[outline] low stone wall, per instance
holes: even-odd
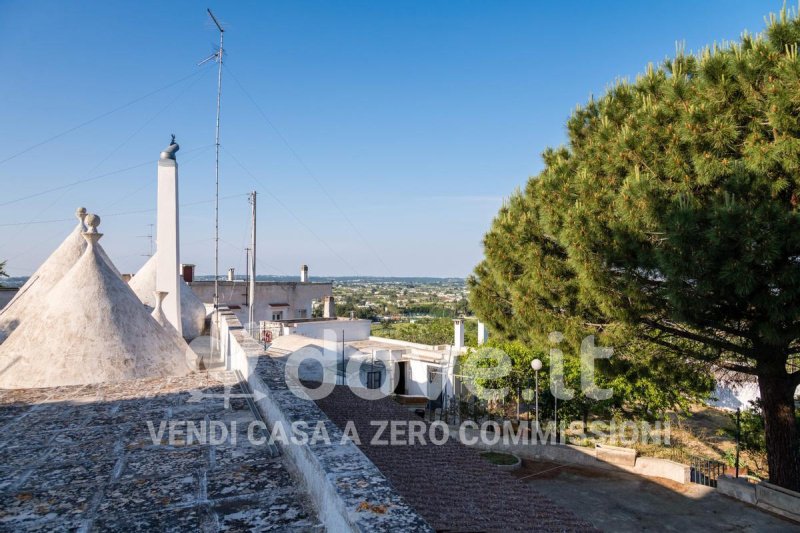
[[[319,517],[329,531],[423,531],[433,531],[423,518],[403,500],[377,468],[353,443],[343,437],[342,433],[317,406],[313,401],[296,396],[287,385],[283,363],[272,358],[244,331],[235,315],[223,312],[220,319],[221,347],[229,368],[240,371],[247,379],[258,407],[270,427],[280,423],[291,436],[292,423],[305,423],[308,427],[300,430],[309,437],[307,444],[294,443],[280,446],[281,450],[296,468],[296,474],[304,483],[318,511]],[[311,440],[318,423],[322,424],[330,440],[328,444]]]
[[[757,483],[751,482],[749,478],[745,477],[736,478],[724,475],[717,478],[717,488],[718,492],[725,495],[752,505],[756,505],[756,487]]]
[[[463,431],[466,440],[465,444],[484,449],[510,452],[524,459],[549,461],[557,463],[578,465],[608,470],[624,471],[642,476],[668,479],[685,485],[690,482],[690,467],[670,460],[647,457],[634,457],[631,464],[632,454],[620,453],[617,448],[615,453],[606,453],[598,457],[596,449],[564,444],[548,444],[519,442],[515,443],[506,435],[495,444],[491,444],[493,435],[488,433],[486,440],[479,438],[479,430],[468,429]],[[458,429],[453,429],[451,433],[453,437],[458,438]],[[618,455],[620,458],[619,462],[613,462]]]
[[[800,523],[800,493],[788,490],[766,482],[752,482],[751,478],[744,477],[736,478],[729,476],[721,476],[717,481],[717,489],[722,494],[758,507]]]

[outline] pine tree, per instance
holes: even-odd
[[[581,286],[567,260],[566,250],[555,240],[542,231],[540,202],[542,198],[541,181],[532,179],[525,191],[513,194],[502,208],[484,241],[486,257],[469,280],[471,306],[475,312],[492,329],[492,337],[500,341],[492,344],[510,354],[522,351],[530,356],[514,358],[514,372],[504,380],[493,380],[493,386],[508,386],[512,392],[517,390],[519,379],[531,379],[530,362],[534,355],[547,362],[550,348],[557,347],[564,353],[568,388],[580,390],[580,344],[587,335],[595,335],[597,345],[614,347],[614,356],[609,360],[597,361],[597,387],[614,389],[614,397],[608,401],[589,400],[579,395],[562,405],[561,416],[585,419],[588,414],[606,415],[616,408],[644,416],[663,416],[668,409],[688,407],[689,403],[707,397],[714,387],[705,365],[692,361],[677,361],[637,336],[628,325],[596,312],[586,295],[581,295]],[[550,343],[549,332],[560,331],[565,339],[556,346]],[[509,340],[525,343],[524,350],[517,345]],[[556,155],[548,152],[546,160]],[[543,380],[543,390],[549,390]]]
[[[542,338],[543,331],[557,324],[575,332],[594,327],[613,340],[675,357],[676,365],[690,360],[757,376],[763,405],[770,481],[800,491],[800,433],[795,420],[794,392],[800,383],[800,373],[792,363],[800,353],[800,57],[800,18],[785,11],[769,19],[765,33],[755,36],[744,34],[739,42],[710,47],[697,54],[678,53],[657,67],[651,66],[632,83],[619,81],[602,96],[578,108],[567,122],[569,145],[544,153],[545,169],[502,208],[484,242],[486,257],[471,280],[471,302],[477,314],[503,336]]]

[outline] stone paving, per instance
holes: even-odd
[[[800,532],[800,525],[720,494],[714,489],[696,484],[682,485],[668,480],[648,479],[625,472],[603,470],[538,461],[524,460],[522,468],[514,472],[514,476],[523,481],[533,484],[539,489],[583,515],[598,527],[608,531],[620,532],[659,531],[685,532],[692,531],[716,532],[741,531],[765,533]]]
[[[419,418],[389,398],[371,401],[364,400],[345,387],[336,387],[332,394],[316,402],[340,429],[345,429],[348,422],[352,420],[360,441],[360,448],[388,479],[397,491],[438,531],[594,531],[592,525],[544,497],[529,484],[519,480],[480,457],[476,451],[451,438],[444,445],[433,445],[426,429],[424,445],[418,438],[412,443],[396,446],[381,445],[371,442],[380,428],[370,422],[388,420],[421,422]],[[390,439],[388,428],[379,439]]]
[[[245,398],[192,397],[190,390],[216,395],[245,393],[235,373],[215,371],[182,377],[138,380],[121,383],[47,389],[0,390],[0,531],[323,531],[319,521],[304,492],[287,468],[284,458],[267,445],[252,444],[247,437],[248,425],[257,419]],[[190,421],[195,428],[216,439],[201,441],[196,434],[175,431],[169,439],[169,423],[179,430],[186,430],[180,421]],[[163,421],[165,431],[158,436]]]

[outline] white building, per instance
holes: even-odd
[[[352,386],[367,389],[381,388],[384,394],[393,394],[410,401],[424,403],[429,400],[439,405],[442,399],[460,395],[462,391],[458,375],[459,356],[466,353],[466,348],[458,346],[458,335],[464,331],[456,321],[454,329],[454,344],[432,346],[378,337],[370,336],[370,321],[338,318],[324,318],[299,321],[269,322],[261,324],[272,332],[269,353],[286,361],[288,365],[297,365],[300,380],[322,381],[324,372],[337,376],[337,383],[347,382]]]
[[[332,283],[313,283],[257,281],[255,285],[255,298],[254,321],[302,319],[311,318],[314,303],[321,301],[332,294]],[[248,308],[247,303],[248,285],[244,280],[218,281],[220,306],[230,308],[244,325],[248,320]],[[188,285],[206,306],[213,306],[214,288],[214,281],[192,281]]]

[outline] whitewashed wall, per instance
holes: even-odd
[[[257,282],[255,298],[256,302],[254,317],[256,321],[271,320],[273,308],[269,304],[286,303],[290,306],[279,308],[284,311],[283,319],[288,320],[301,318],[301,311],[305,311],[307,319],[311,317],[312,311],[312,301],[316,300],[320,301],[326,296],[332,295],[332,283],[269,282]],[[227,306],[240,306],[241,310],[234,310],[239,318],[247,318],[247,310],[246,299],[247,289],[245,281],[219,281],[220,305]],[[195,281],[189,284],[193,291],[205,304],[213,304],[214,285],[213,281]]]

